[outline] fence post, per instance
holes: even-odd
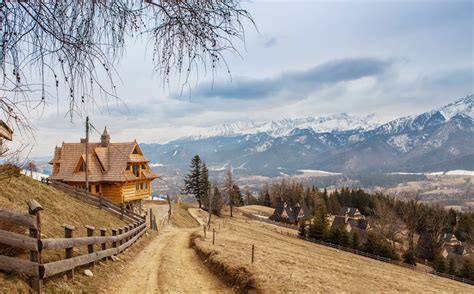
[[[99,195],[99,208],[102,209],[102,195]]]
[[[254,244],[252,244],[252,247],[251,260],[252,265],[254,262],[254,254],[255,248]]]
[[[215,242],[215,230],[213,227],[213,240],[212,238],[213,241],[212,243],[214,246]]]
[[[117,236],[117,230],[116,228],[112,228],[111,230],[112,232],[112,236]],[[117,242],[115,241],[113,242],[112,243],[112,247],[115,248],[117,247]]]
[[[68,225],[67,224],[62,226],[65,228],[65,238],[72,238],[73,236],[73,230],[75,230],[74,226]],[[66,259],[69,259],[73,257],[73,247],[68,247],[70,248],[66,248],[65,251]],[[67,271],[67,276],[70,278],[74,279],[74,268],[69,271]]]
[[[119,228],[118,231],[119,236],[123,234],[123,228]],[[123,241],[123,240],[122,238],[119,242],[119,246],[122,245]]]
[[[123,221],[124,217],[124,203],[121,203],[121,218]]]
[[[124,233],[127,233],[129,231],[129,227],[127,224],[124,228]],[[126,243],[129,239],[129,237],[127,237],[125,238],[123,243]]]
[[[152,231],[153,227],[153,215],[152,208],[150,208],[149,211],[150,212],[149,215],[150,228]]]
[[[205,239],[206,237],[206,227],[207,226],[203,225],[204,237]]]
[[[100,235],[101,237],[105,237],[106,235],[107,229],[105,228],[101,228],[99,229],[100,231]],[[101,250],[106,250],[106,242],[102,242],[104,243],[101,243]],[[107,262],[107,257],[104,258],[105,262]]]
[[[42,248],[38,246],[38,252],[34,251],[30,251],[30,261],[38,263],[38,269],[39,277],[31,278],[30,283],[31,287],[35,293],[42,293],[42,287],[43,281],[42,277],[44,273],[44,269],[42,263],[42,258],[41,254]],[[43,210],[42,206],[34,200],[28,200],[27,204],[29,208],[29,214],[35,216],[36,216],[37,229],[29,228],[29,236],[38,240],[38,245],[42,244],[40,243],[41,236],[41,230],[40,211]]]
[[[87,225],[84,227],[86,227],[87,235],[88,237],[92,237],[94,234],[95,227]],[[95,245],[91,244],[87,246],[88,248],[88,253],[90,254],[94,252],[94,246]],[[90,264],[91,266],[95,266],[95,262],[91,262]]]

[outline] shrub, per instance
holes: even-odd
[[[451,275],[456,275],[456,265],[454,259],[451,257],[450,256],[448,264],[447,273]]]
[[[459,271],[459,275],[463,278],[469,279],[474,281],[474,267],[471,260],[466,258],[465,257],[464,262],[462,267]]]
[[[351,245],[352,248],[355,249],[359,249],[360,245],[360,237],[357,231],[355,231],[352,236]]]
[[[416,258],[414,252],[411,250],[406,250],[408,251],[404,252],[402,258],[403,258],[403,262],[412,265],[416,266]]]
[[[307,224],[302,223],[301,225],[300,223],[299,230],[299,236],[304,237],[306,236],[306,230],[307,232],[306,225]]]
[[[440,253],[436,253],[434,257],[433,266],[435,270],[436,271],[441,273],[445,273],[446,271],[446,266],[444,258]]]
[[[372,254],[377,255],[395,260],[399,260],[400,258],[399,256],[390,244],[389,244],[380,237],[374,233],[372,233],[372,232],[368,234],[367,239],[363,246],[363,249],[368,252]]]

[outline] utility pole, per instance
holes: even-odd
[[[86,120],[86,129],[85,156],[85,175],[86,191],[89,192],[89,187],[88,170],[88,163],[89,157],[88,159],[89,147],[89,118],[87,115]]]

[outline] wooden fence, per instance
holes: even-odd
[[[0,270],[28,275],[31,288],[37,293],[42,293],[43,279],[62,273],[66,273],[73,278],[74,268],[92,263],[99,260],[118,254],[126,249],[145,233],[147,228],[145,220],[141,219],[131,223],[121,228],[111,228],[111,235],[107,235],[108,230],[104,228],[99,229],[101,235],[95,235],[95,228],[91,226],[86,226],[87,237],[73,238],[74,226],[64,225],[65,238],[41,239],[41,230],[40,211],[44,209],[34,199],[27,202],[29,214],[23,214],[0,208],[0,221],[28,228],[29,236],[8,231],[0,230],[0,243],[31,251],[29,260],[0,255]],[[42,263],[42,252],[46,250],[65,249],[65,259],[46,263]],[[87,246],[88,254],[73,256],[73,248],[79,246]],[[96,252],[93,247],[101,249]]]
[[[132,211],[125,208],[123,203],[120,205],[113,202],[104,197],[95,195],[77,187],[69,185],[59,181],[53,180],[47,178],[42,180],[42,182],[52,186],[84,202],[102,209],[108,210],[108,211],[120,216],[124,220],[131,223],[143,220],[144,218],[138,214]]]
[[[334,244],[320,240],[318,240],[308,237],[303,237],[296,234],[294,235],[287,232],[286,233],[280,232],[281,234],[289,236],[296,236],[301,239],[307,241],[321,245],[337,249],[343,251],[374,259],[385,262],[412,269],[415,269],[415,266],[407,264],[401,261],[395,260],[377,255],[372,254],[361,250],[355,249]],[[243,212],[242,211],[242,215],[248,218],[282,227],[289,228],[289,229],[298,230],[298,226],[282,223],[275,222],[268,219],[261,218],[249,213]],[[472,285],[474,285],[474,281],[467,279],[434,271],[435,272],[426,272],[426,273],[435,275],[465,283]]]

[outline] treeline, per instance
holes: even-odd
[[[240,206],[244,204],[243,196],[239,187],[234,180],[231,169],[227,170],[224,182],[220,185],[215,182],[211,183],[209,179],[209,171],[204,161],[197,155],[195,155],[192,160],[190,166],[190,170],[184,180],[184,189],[186,193],[194,195],[200,207],[207,211],[211,210],[212,214],[220,215],[222,209],[224,205],[229,205],[232,217],[234,206]]]
[[[358,249],[389,258],[398,259],[402,257],[405,262],[415,265],[417,260],[427,259],[433,261],[434,268],[439,272],[446,272],[474,280],[471,261],[468,259],[457,261],[451,258],[447,261],[441,256],[444,242],[443,237],[445,233],[453,233],[461,242],[472,242],[474,237],[474,214],[457,212],[453,210],[446,210],[438,205],[429,205],[420,203],[418,195],[407,199],[398,199],[379,193],[372,194],[359,189],[342,188],[329,192],[325,189],[321,190],[314,186],[305,186],[300,182],[292,180],[283,180],[263,187],[260,193],[259,204],[274,207],[283,201],[292,205],[298,203],[306,205],[313,214],[314,218],[311,225],[300,228],[300,232],[313,238]],[[350,234],[341,227],[333,226],[329,227],[328,215],[338,215],[340,207],[352,207],[356,208],[369,219],[371,230],[366,232],[358,230]],[[415,237],[422,236],[427,240],[425,247],[425,255],[421,257],[415,246]]]

